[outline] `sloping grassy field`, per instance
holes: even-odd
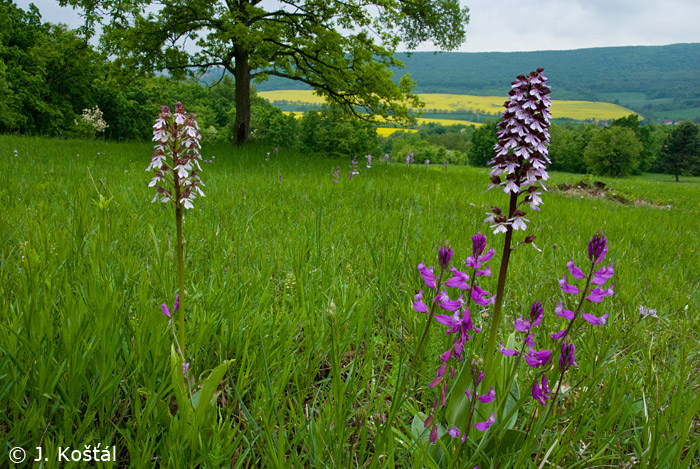
[[[0,440],[3,450],[22,446],[33,459],[39,445],[49,457],[43,467],[64,467],[54,457],[59,447],[115,446],[120,467],[354,467],[373,462],[385,467],[433,467],[410,425],[415,413],[428,411],[437,394],[430,387],[446,337],[434,329],[419,359],[417,385],[410,390],[384,454],[373,456],[374,441],[388,410],[396,379],[404,370],[426,318],[410,308],[415,292],[424,287],[415,265],[436,263],[436,247],[446,238],[452,243],[456,266],[471,253],[471,235],[481,230],[498,252],[503,241],[483,221],[492,204],[505,205],[504,193],[486,190],[488,170],[466,167],[433,168],[379,163],[348,180],[348,160],[327,160],[282,149],[265,162],[266,147],[211,146],[203,148],[205,194],[185,216],[187,346],[191,375],[196,381],[224,360],[233,360],[220,384],[215,425],[200,432],[167,417],[174,413],[169,358],[171,340],[160,303],[172,304],[175,292],[174,225],[171,206],[149,203],[155,191],[148,188],[151,145],[12,137],[0,137],[0,204]],[[605,181],[630,198],[645,198],[670,210],[546,192],[541,213],[530,213],[528,230],[542,251],[524,247],[514,252],[505,299],[506,322],[501,337],[536,297],[545,304],[544,332],[558,331],[560,324],[553,311],[562,295],[558,285],[570,258],[585,259],[587,240],[601,228],[609,239],[608,261],[615,265],[615,295],[593,309],[594,314],[609,313],[608,325],[583,329],[577,340],[577,362],[566,381],[571,389],[525,460],[531,467],[688,467],[698,464],[698,401],[700,281],[700,178],[673,183],[668,175],[644,177]],[[485,446],[468,465],[511,467],[519,452]],[[580,175],[553,174],[550,186],[580,180]],[[639,306],[657,309],[659,318],[640,317]],[[466,355],[479,351],[483,338],[478,333]],[[337,186],[330,175],[336,166],[343,170]],[[488,317],[474,314],[478,326],[488,326]],[[482,285],[494,292],[495,275]],[[490,263],[496,272],[499,254]]]

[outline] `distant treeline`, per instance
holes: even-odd
[[[637,115],[631,115],[624,118],[613,120],[608,127],[595,124],[553,124],[550,128],[549,156],[551,160],[549,168],[556,171],[621,177],[644,172],[660,172],[677,175],[700,176],[700,127],[688,121],[675,125],[641,125]],[[479,127],[469,126],[443,126],[432,124],[418,126],[418,133],[393,133],[384,144],[384,150],[390,152],[395,161],[403,161],[408,152],[413,152],[415,161],[420,163],[427,159],[432,163],[439,163],[445,160],[456,163],[467,163],[474,166],[486,166],[494,156],[494,147],[497,141],[496,121],[491,121]]]

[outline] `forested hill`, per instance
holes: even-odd
[[[485,95],[504,95],[509,89],[510,81],[520,74],[543,66],[553,89],[553,97],[557,99],[575,99],[613,102],[632,108],[650,118],[693,118],[700,115],[700,43],[659,46],[610,47],[559,51],[467,53],[452,52],[448,53],[417,52],[410,55],[399,54],[407,69],[397,71],[397,78],[408,72],[417,83],[417,93],[447,93]],[[259,91],[281,89],[302,88],[303,84],[281,79],[273,79],[257,86]]]

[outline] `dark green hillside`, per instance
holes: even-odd
[[[633,109],[650,119],[700,119],[700,44],[676,44],[665,46],[611,47],[560,51],[465,53],[438,53],[424,52],[398,55],[407,67],[404,71],[398,70],[397,77],[407,72],[416,80],[418,93],[449,93],[483,95],[503,95],[509,90],[507,79],[542,66],[553,87],[553,97],[557,99],[575,99],[614,102]],[[278,79],[272,79],[257,86],[259,90],[303,88],[302,84]]]

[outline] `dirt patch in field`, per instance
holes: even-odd
[[[666,205],[649,201],[642,198],[633,198],[623,194],[609,187],[604,183],[600,181],[594,181],[592,184],[582,180],[574,184],[562,183],[557,186],[558,191],[568,195],[572,195],[584,197],[600,198],[624,205],[645,206],[661,209],[670,209],[672,205]]]

